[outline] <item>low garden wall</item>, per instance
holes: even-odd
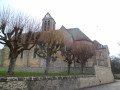
[[[88,75],[90,76],[53,76],[37,77],[23,77],[25,78],[21,77],[10,77],[4,78],[6,77],[2,78],[1,76],[0,81],[1,81],[0,84],[0,90],[4,89],[17,90],[22,90],[20,89],[25,90],[70,90],[79,89],[81,88],[81,84],[83,83],[80,83],[84,81],[83,80],[82,78],[86,79],[85,80],[84,82],[92,82],[94,81],[94,84],[96,84],[95,80],[95,76],[91,75],[93,76]],[[92,83],[89,85],[92,86]],[[83,85],[84,87],[84,84]]]
[[[44,72],[45,71],[45,67],[15,67],[15,71],[20,72]],[[49,73],[67,73],[68,68],[66,67],[50,67],[49,69]],[[84,69],[84,73],[90,74],[94,74],[95,72],[95,71],[94,67],[87,67]],[[71,70],[70,69],[71,73],[82,73],[82,71],[80,67],[74,67],[76,68],[72,67],[70,68]],[[0,71],[7,71],[8,69],[8,67],[0,67]]]
[[[96,75],[86,75],[80,76],[82,75],[78,76],[51,76],[35,77],[0,77],[0,90],[76,90],[81,88],[93,86],[102,84],[109,83],[114,81],[113,75],[110,68],[99,66],[95,66],[95,71]]]

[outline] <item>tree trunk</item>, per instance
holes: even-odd
[[[84,65],[81,65],[82,73],[83,74],[85,73],[83,72],[84,70]]]
[[[10,61],[8,71],[8,75],[13,75],[14,74],[14,70],[16,61],[16,59],[10,59]]]
[[[74,59],[74,68],[76,68],[76,63]]]
[[[72,64],[68,63],[68,74],[70,74],[70,65]]]
[[[47,75],[49,70],[49,66],[51,57],[50,55],[47,55],[46,63],[45,74]]]
[[[83,73],[84,66],[82,65],[81,65],[82,75]]]

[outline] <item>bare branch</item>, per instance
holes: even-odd
[[[24,50],[28,50],[32,49],[35,45],[34,43],[33,45],[27,48],[24,48]]]
[[[4,44],[9,47],[10,51],[10,59],[9,72],[14,69],[11,69],[11,65],[15,66],[12,64],[15,63],[17,57],[20,53],[21,52],[25,50],[31,50],[29,49],[33,48],[39,37],[37,36],[40,36],[33,31],[40,30],[39,26],[41,25],[37,24],[36,24],[35,20],[33,20],[31,19],[26,16],[24,16],[24,14],[19,12],[15,13],[9,12],[9,10],[5,11],[0,11],[0,43],[3,44]],[[32,20],[33,21],[35,22],[33,24]]]
[[[7,43],[3,42],[0,41],[1,44],[5,44]]]
[[[38,56],[43,58],[46,59],[46,67],[45,72],[47,75],[48,71],[50,60],[55,61],[57,57],[56,55],[57,51],[59,51],[62,47],[64,43],[63,33],[61,32],[56,31],[52,30],[45,32],[40,32],[40,34],[39,41],[38,41],[36,46],[37,50],[36,53]]]

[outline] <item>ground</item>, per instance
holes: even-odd
[[[114,83],[106,84],[98,86],[88,88],[82,89],[79,90],[120,90],[120,80],[116,80]]]

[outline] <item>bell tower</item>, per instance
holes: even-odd
[[[56,23],[49,13],[47,13],[42,20],[42,31],[46,31],[55,30],[55,25]]]

